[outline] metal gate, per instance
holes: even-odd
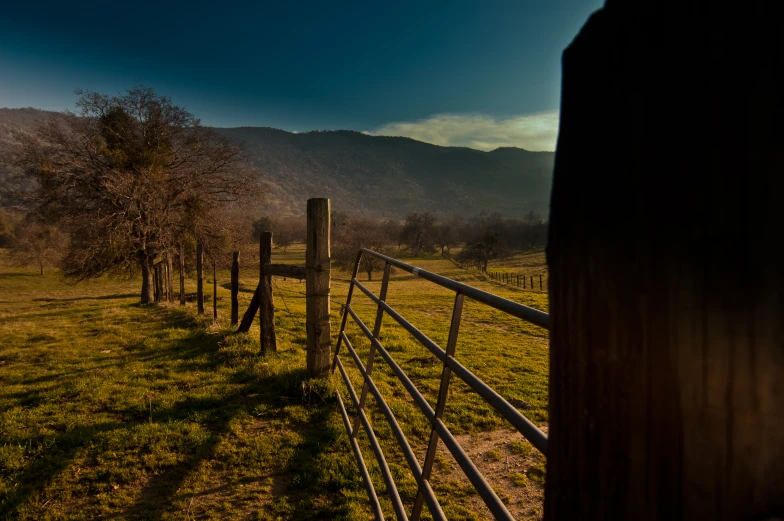
[[[416,267],[368,249],[361,249],[356,258],[331,370],[339,370],[358,413],[352,424],[338,390],[336,397],[376,520],[384,519],[380,504],[357,441],[360,423],[367,434],[370,446],[377,460],[397,519],[418,521],[425,503],[434,519],[446,519],[429,482],[436,453],[438,438],[442,440],[486,505],[497,519],[515,519],[442,421],[452,373],[460,378],[518,430],[533,446],[546,455],[547,451],[547,436],[506,400],[454,358],[461,319],[464,297],[469,298],[549,330],[549,314],[539,311]],[[456,292],[446,349],[442,348],[420,331],[385,302],[392,266]],[[378,339],[384,314],[388,315],[407,331],[444,364],[435,411]],[[401,382],[430,424],[432,429],[423,465],[419,463],[393,414],[372,379],[373,362],[377,352],[381,356]],[[365,412],[365,404],[368,391],[372,394],[399,444],[418,486],[418,490],[410,517],[406,512],[383,453]],[[379,296],[376,296],[356,279],[360,261],[363,255],[371,255],[386,262]],[[377,305],[377,312],[372,332],[352,310],[351,301],[356,287]],[[345,333],[346,322],[350,315],[371,343],[367,363],[363,364]],[[351,383],[340,357],[340,349],[344,344],[364,380],[359,398]]]

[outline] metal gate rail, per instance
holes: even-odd
[[[442,421],[452,373],[457,375],[508,421],[543,454],[547,453],[547,436],[506,400],[454,358],[464,298],[467,297],[549,330],[549,315],[542,312],[363,248],[359,251],[354,266],[332,366],[332,373],[337,367],[358,413],[352,424],[339,391],[335,391],[339,407],[376,519],[384,520],[380,504],[357,441],[360,424],[366,432],[370,446],[377,460],[397,519],[402,520],[409,519],[381,448],[364,410],[368,391],[372,394],[399,444],[418,486],[410,520],[418,521],[425,503],[434,519],[442,520],[446,518],[429,483],[436,452],[437,443],[440,438],[496,519],[514,519],[503,503]],[[446,349],[442,348],[399,314],[385,302],[392,265],[412,274],[456,292]],[[435,411],[378,339],[385,312],[442,362],[443,368]],[[421,467],[394,415],[372,379],[373,364],[377,351],[398,378],[431,425],[432,429],[424,461]],[[378,297],[356,279],[362,255],[370,255],[385,261],[384,273]],[[357,315],[351,306],[355,286],[378,306],[372,332]],[[364,364],[344,332],[349,315],[371,343],[367,363]],[[344,345],[363,378],[363,385],[359,398],[353,387],[340,357],[340,345]]]

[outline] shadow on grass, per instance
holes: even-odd
[[[139,297],[138,293],[128,293],[126,294],[117,294],[97,296],[76,297],[70,298],[38,298],[32,299],[32,302],[69,302],[87,300],[102,300],[123,299],[135,297]]]
[[[272,494],[286,497],[286,518],[295,509],[297,519],[328,517],[341,514],[343,489],[360,486],[346,468],[336,471],[338,478],[324,479],[320,459],[325,450],[334,450],[340,432],[328,424],[335,407],[327,392],[313,403],[306,401],[303,389],[311,385],[328,385],[325,380],[309,380],[304,367],[287,368],[284,363],[278,372],[262,378],[253,370],[255,362],[264,359],[246,349],[239,357],[221,351],[221,344],[235,333],[228,332],[218,333],[206,331],[204,322],[178,307],[143,306],[151,312],[140,328],[151,335],[161,334],[161,341],[150,345],[143,340],[125,347],[123,356],[114,361],[84,369],[29,379],[25,384],[53,383],[42,389],[28,388],[22,393],[7,394],[4,398],[31,409],[53,399],[63,403],[87,412],[95,405],[85,394],[56,394],[57,390],[82,377],[83,373],[125,365],[129,355],[136,362],[146,362],[148,367],[167,367],[174,372],[181,371],[212,372],[225,365],[236,367],[237,371],[227,374],[228,393],[220,392],[205,396],[187,394],[166,408],[155,410],[154,424],[143,409],[133,404],[101,405],[101,417],[93,418],[94,424],[75,427],[58,426],[54,434],[6,440],[10,443],[22,445],[47,445],[48,449],[39,453],[14,477],[14,490],[0,499],[0,519],[28,515],[36,502],[44,503],[57,488],[56,482],[78,458],[103,456],[102,444],[108,438],[129,438],[144,424],[166,426],[194,420],[209,433],[195,445],[178,451],[182,459],[147,475],[132,505],[104,518],[157,519],[172,511],[172,504],[182,497],[178,492],[191,474],[205,461],[216,461],[217,445],[229,435],[232,421],[240,415],[252,415],[261,406],[267,419],[287,418],[287,406],[306,404],[308,422],[286,419],[285,429],[294,429],[303,439],[296,445],[294,457],[270,472],[260,472],[257,481],[267,477],[273,480]],[[108,477],[92,483],[78,484],[77,495],[86,499],[94,495],[93,487],[109,487]],[[201,496],[239,487],[250,478],[246,476],[224,484],[216,491],[196,491],[190,497]],[[168,340],[164,334],[167,329],[185,329],[190,332],[183,338]],[[125,466],[142,473],[137,460],[124,461]],[[327,502],[314,498],[325,494],[335,499]],[[260,508],[256,501],[247,507]]]

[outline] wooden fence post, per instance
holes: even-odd
[[[213,259],[213,315],[214,323],[217,323],[218,316],[217,305],[217,262]]]
[[[533,276],[530,276],[530,286],[533,291],[534,289],[534,283]]]
[[[184,260],[184,247],[181,243],[179,251],[179,270],[180,288],[180,292],[179,297],[180,305],[185,305],[186,301],[185,290]]]
[[[168,302],[173,302],[173,266],[171,252],[167,251],[166,255],[167,267],[167,298]]]
[[[196,248],[197,264],[197,304],[198,314],[204,314],[204,304],[203,281],[203,247],[201,243],[198,243]]]
[[[330,234],[330,201],[326,198],[314,198],[307,201],[306,285],[307,369],[311,376],[319,375],[329,370],[331,345],[330,328],[330,287],[331,283]]]
[[[539,278],[540,291],[541,290],[543,290],[543,287],[542,276],[540,273]]]
[[[239,251],[233,252],[231,275],[231,325],[237,325],[238,321],[238,314],[239,304],[238,297],[239,275]]]
[[[273,237],[272,232],[265,231],[260,234],[260,261],[259,272],[260,276],[259,289],[260,347],[262,353],[276,351],[276,336],[274,320],[274,306],[271,276],[265,274],[263,268],[265,264],[271,263],[272,240]]]
[[[522,277],[523,287],[523,289],[527,289],[526,282],[526,278],[524,274]]]

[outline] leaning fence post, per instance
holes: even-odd
[[[214,323],[217,323],[218,316],[217,305],[217,262],[213,259],[213,317]]]
[[[204,305],[203,282],[203,247],[201,243],[199,243],[196,250],[197,262],[197,302],[198,314],[204,314]]]
[[[272,351],[276,351],[276,336],[274,320],[274,307],[271,276],[264,273],[264,265],[271,263],[272,239],[272,232],[265,231],[260,234],[260,261],[259,272],[260,276],[259,287],[260,348],[262,353]]]
[[[330,203],[328,198],[315,198],[307,200],[306,286],[307,369],[311,377],[329,371],[331,346],[330,329],[330,279],[331,275],[330,242]]]
[[[180,305],[185,305],[186,301],[185,290],[184,260],[184,247],[181,243],[179,251],[179,272],[180,288],[179,299]]]
[[[238,322],[238,314],[239,304],[238,297],[239,275],[239,251],[233,252],[231,275],[231,325],[236,325]]]

